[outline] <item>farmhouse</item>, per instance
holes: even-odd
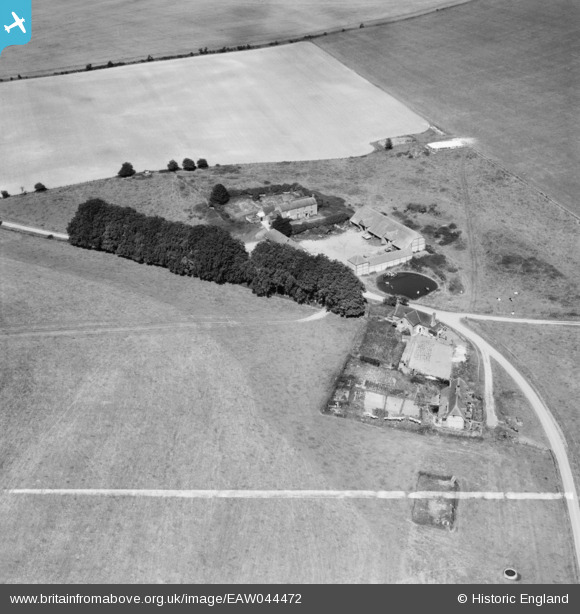
[[[316,199],[311,196],[287,201],[274,205],[270,204],[263,206],[257,215],[263,220],[268,220],[279,215],[284,218],[295,220],[307,218],[317,214],[318,210],[318,205]]]
[[[461,430],[465,428],[467,416],[467,383],[461,378],[456,378],[451,381],[449,386],[443,389],[440,394],[439,408],[435,412],[434,425]]]
[[[449,381],[451,377],[453,350],[453,346],[442,343],[430,336],[425,336],[418,334],[411,337],[406,346],[400,362],[399,367],[402,372],[407,374],[416,372],[440,380]]]
[[[406,331],[413,335],[417,334],[439,338],[445,329],[444,325],[436,320],[436,314],[429,314],[403,305],[399,303],[391,317],[394,323],[399,331]]]
[[[352,224],[381,240],[383,244],[390,246],[398,250],[404,250],[409,249],[414,253],[425,249],[425,239],[421,234],[367,206],[360,209],[354,214],[350,220]]]

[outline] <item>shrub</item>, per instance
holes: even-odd
[[[47,191],[47,188],[41,183],[39,182],[35,184],[34,188],[36,192],[42,192]]]
[[[197,162],[197,167],[201,169],[203,168],[204,169],[209,167],[208,163],[206,159],[200,158]]]
[[[86,71],[91,71],[92,69],[92,63],[91,65],[90,63],[86,65]]]
[[[9,198],[10,196],[9,192],[5,190],[2,190],[0,193],[3,199]]]
[[[121,168],[118,173],[119,178],[120,177],[129,177],[135,174],[135,171],[131,163],[127,162],[124,162]]]
[[[391,138],[387,138],[385,144],[385,150],[390,150],[393,148],[393,144]]]
[[[223,205],[227,203],[230,199],[230,195],[226,188],[221,184],[215,184],[211,192],[209,200],[210,204],[218,204]]]
[[[289,218],[284,218],[279,215],[273,220],[271,225],[273,229],[277,230],[283,234],[287,237],[290,237],[292,233],[292,226],[291,222]]]
[[[169,162],[167,165],[168,170],[172,172],[177,172],[175,171],[179,170],[179,166],[176,161],[172,159]]]
[[[185,158],[182,163],[182,166],[183,170],[189,171],[193,171],[197,168],[195,162],[189,158]]]

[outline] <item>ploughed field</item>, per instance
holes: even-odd
[[[580,173],[580,125],[578,121],[580,64],[580,5],[568,0],[480,0],[408,21],[332,35],[316,40],[317,44],[363,76],[386,90],[441,127],[462,137],[475,137],[479,149],[538,186],[567,207],[579,214]]]
[[[283,0],[198,0],[186,2],[169,3],[152,0],[139,0],[138,4],[121,0],[102,0],[90,3],[72,3],[67,0],[35,3],[33,17],[31,42],[25,46],[4,49],[0,66],[0,78],[21,75],[50,73],[54,70],[130,59],[190,52],[206,47],[211,49],[244,44],[256,44],[344,27],[358,27],[361,21],[385,20],[434,9],[466,0],[361,0],[346,3],[341,0],[312,0],[294,3]],[[66,35],[63,31],[63,16],[66,12]]]
[[[0,344],[0,461],[2,465],[0,511],[3,551],[0,572],[5,582],[496,582],[507,564],[514,565],[528,582],[574,582],[567,517],[562,501],[463,500],[458,503],[454,533],[412,523],[412,500],[190,499],[103,496],[15,495],[4,489],[31,488],[136,489],[324,489],[415,490],[420,470],[456,476],[460,490],[557,491],[557,474],[548,452],[494,441],[466,442],[376,429],[361,424],[329,419],[319,413],[361,323],[332,317],[299,323],[316,310],[281,299],[258,299],[242,287],[220,286],[60,243],[9,233],[0,233],[0,266],[2,273]]]
[[[9,145],[0,149],[0,188],[17,194],[22,186],[29,191],[39,180],[49,188],[116,175],[123,161],[131,161],[137,170],[165,168],[170,159],[205,157],[213,164],[335,158],[360,155],[373,151],[370,143],[384,137],[423,132],[428,128],[427,122],[393,98],[365,80],[310,42],[273,48],[129,66],[106,70],[3,84],[0,90],[1,104],[0,133]]]

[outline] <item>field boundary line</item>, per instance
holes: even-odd
[[[549,501],[565,499],[574,499],[573,493],[550,492],[474,491],[412,491],[334,490],[182,490],[160,489],[7,489],[3,491],[5,495],[55,496],[80,496],[164,498],[207,499],[329,499],[333,500],[350,499],[436,499],[440,498],[470,500],[476,499],[491,500],[544,500]]]

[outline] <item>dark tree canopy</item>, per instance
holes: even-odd
[[[391,138],[387,138],[385,144],[385,148],[386,150],[390,150],[393,148],[393,144]]]
[[[10,196],[9,192],[5,190],[2,190],[0,193],[3,199],[11,197]]]
[[[131,163],[127,162],[124,162],[118,174],[119,177],[129,177],[135,174],[135,171]]]
[[[234,238],[223,228],[210,225],[191,226],[180,222],[173,222],[157,216],[152,217],[142,214],[131,208],[112,205],[98,199],[91,199],[80,205],[67,228],[70,243],[75,246],[109,252],[142,263],[165,267],[175,274],[192,276],[219,283],[248,284],[255,293],[261,296],[286,295],[300,303],[317,303],[342,316],[359,318],[365,311],[364,286],[350,268],[321,255],[315,256],[290,246],[266,242],[259,243],[249,257],[242,242]]]
[[[185,158],[182,163],[182,168],[186,171],[193,171],[196,169],[196,165],[194,161],[188,158]]]
[[[172,172],[179,170],[179,166],[177,162],[173,159],[169,161],[169,162],[167,165],[168,170]]]
[[[215,184],[211,192],[209,200],[210,204],[217,204],[224,205],[229,201],[230,197],[229,193],[225,187],[221,184]]]
[[[197,162],[197,167],[201,169],[203,168],[204,169],[209,167],[208,163],[206,159],[200,158]]]
[[[280,232],[286,236],[290,237],[292,233],[292,226],[291,222],[289,218],[284,218],[279,215],[272,221],[271,226],[274,229]]]
[[[34,188],[36,192],[42,192],[47,190],[46,186],[40,182],[39,182],[35,184]]]

